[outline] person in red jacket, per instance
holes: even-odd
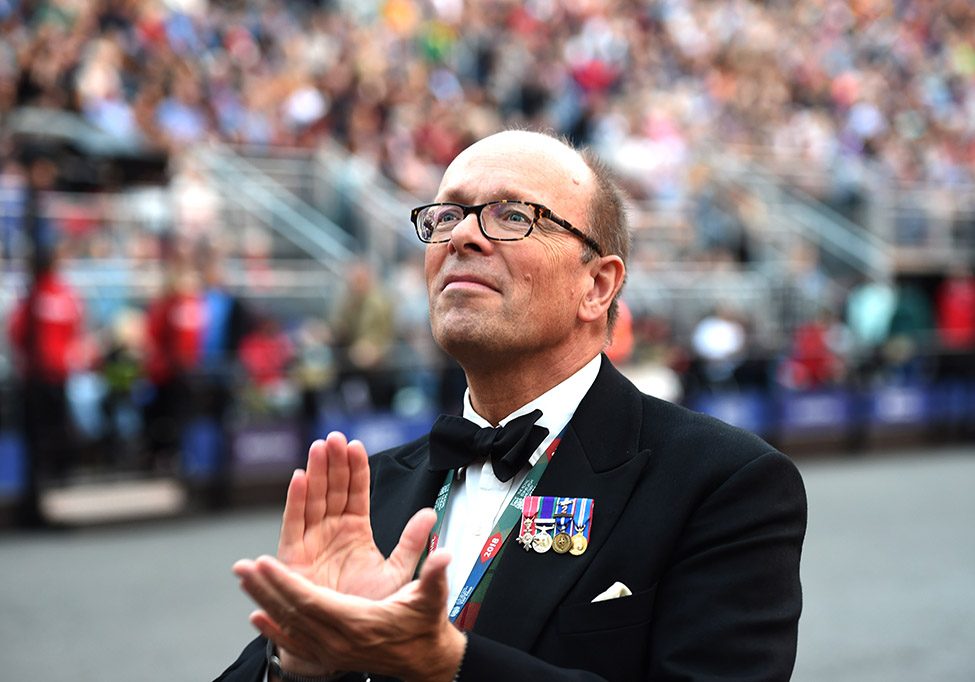
[[[154,395],[146,407],[145,422],[149,464],[155,467],[165,457],[173,456],[179,447],[183,426],[194,405],[193,379],[200,363],[203,331],[206,317],[198,278],[193,270],[186,265],[177,262],[171,268],[164,292],[150,304],[147,314],[147,339],[146,374],[154,389]]]
[[[9,332],[21,382],[23,431],[28,454],[26,465],[26,488],[20,511],[20,522],[26,526],[44,525],[39,503],[39,489],[42,479],[62,478],[68,472],[72,456],[71,428],[65,388],[68,377],[80,363],[83,334],[83,310],[81,302],[74,290],[57,272],[55,254],[42,250],[33,257],[31,282],[27,294],[16,306],[9,321]]]
[[[937,329],[942,346],[949,351],[958,352],[969,351],[975,348],[975,278],[968,267],[956,267],[943,281],[936,293],[937,317]]]

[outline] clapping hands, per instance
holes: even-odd
[[[411,580],[436,517],[432,509],[419,510],[407,524],[396,547],[387,560],[375,545],[369,517],[369,464],[364,446],[358,441],[347,442],[342,434],[332,433],[323,441],[316,441],[310,448],[307,469],[296,471],[289,485],[276,560],[270,557],[238,561],[233,568],[243,587],[260,608],[251,614],[251,622],[280,648],[283,668],[304,675],[321,675],[341,670],[367,670],[414,680],[450,680],[463,654],[465,638],[446,618],[447,581],[445,570],[451,558],[443,551],[430,554],[417,580]],[[426,654],[432,650],[445,653],[445,664],[439,666]]]

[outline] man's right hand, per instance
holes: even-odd
[[[379,599],[389,596],[412,579],[436,518],[432,509],[420,510],[407,524],[396,547],[387,560],[378,549],[373,538],[369,514],[369,467],[367,453],[360,441],[347,442],[341,433],[333,432],[311,445],[306,470],[296,470],[289,485],[277,555],[279,560],[317,585],[351,595]],[[281,650],[280,655],[284,669],[307,675],[319,675],[332,671],[322,670],[320,665],[298,659]]]

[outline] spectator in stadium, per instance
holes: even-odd
[[[938,288],[936,294],[937,330],[942,348],[952,352],[962,352],[975,350],[975,280],[969,267],[963,265],[953,267]]]
[[[73,446],[66,391],[66,382],[71,372],[83,363],[83,312],[81,302],[75,291],[58,272],[56,253],[41,249],[34,254],[32,262],[32,278],[28,294],[15,306],[9,321],[12,346],[15,351],[22,387],[22,406],[23,428],[27,450],[27,484],[20,511],[20,523],[25,526],[43,525],[44,521],[39,505],[39,488],[41,481],[62,478],[72,465]]]
[[[845,317],[854,342],[854,363],[861,381],[868,381],[877,370],[881,362],[881,351],[889,337],[890,327],[897,301],[896,291],[890,282],[864,279],[851,287],[845,305]]]
[[[175,455],[186,419],[194,410],[197,396],[194,390],[194,382],[199,369],[205,318],[205,309],[200,290],[199,276],[182,254],[170,254],[168,260],[165,288],[161,295],[150,304],[147,313],[147,331],[146,374],[154,389],[154,394],[145,408],[145,423],[149,461],[150,466],[166,465],[166,459]]]
[[[845,358],[850,349],[851,342],[848,331],[831,308],[823,307],[816,317],[797,326],[793,334],[790,351],[778,371],[778,379],[781,384],[789,388],[801,390],[812,390],[836,385],[846,376]]]
[[[238,352],[240,361],[250,388],[255,391],[264,405],[272,407],[280,403],[282,397],[290,392],[287,379],[289,369],[295,354],[294,345],[273,315],[267,312],[257,313],[253,330],[246,334],[241,341]]]
[[[471,145],[448,166],[436,198],[440,203],[417,208],[412,216],[419,238],[427,244],[425,262],[433,336],[465,368],[468,384],[463,417],[441,417],[429,436],[368,459],[362,444],[335,433],[311,446],[307,471],[296,471],[289,489],[277,559],[241,560],[233,569],[259,608],[250,618],[262,633],[220,680],[309,679],[363,680],[367,670],[372,680],[743,679],[786,680],[792,672],[800,607],[799,560],[806,516],[803,485],[792,462],[758,438],[667,402],[641,395],[603,356],[615,320],[629,242],[620,198],[599,161],[543,134],[509,130]],[[431,551],[412,580],[431,533]]]
[[[700,386],[708,389],[734,387],[735,372],[747,355],[747,332],[740,315],[727,304],[719,304],[714,310],[699,321],[692,332],[691,344],[695,359],[695,371]]]
[[[887,379],[899,383],[915,383],[929,376],[932,362],[930,352],[934,347],[933,341],[935,337],[934,318],[931,302],[925,292],[917,285],[905,282],[899,284],[896,289],[896,301],[883,351],[885,364],[884,373]]]
[[[7,158],[3,160],[0,170],[0,257],[5,261],[11,260],[16,253],[19,245],[23,243],[26,238],[22,233],[24,219],[23,215],[26,202],[27,188],[26,170],[16,160]]]
[[[395,389],[394,378],[386,364],[395,340],[394,303],[377,278],[371,266],[362,260],[354,263],[347,270],[347,287],[330,318],[334,354],[338,369],[338,388],[346,405],[353,409],[374,407],[386,410],[390,407]]]
[[[208,419],[221,428],[223,433],[229,433],[230,425],[228,421],[233,403],[235,371],[242,343],[252,326],[251,314],[242,297],[232,290],[225,281],[225,264],[220,249],[205,241],[197,245],[195,256],[203,287],[202,294],[203,320],[200,332],[199,415]],[[221,443],[216,474],[213,478],[210,493],[211,506],[222,506],[227,497],[230,480],[230,464],[229,437]]]

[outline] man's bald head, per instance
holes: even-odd
[[[577,150],[565,140],[545,133],[523,130],[507,130],[486,137],[474,143],[459,154],[451,165],[463,166],[467,158],[474,158],[487,151],[496,156],[524,159],[526,151],[538,168],[523,168],[528,172],[539,172],[555,167],[563,170],[561,191],[566,195],[578,196],[581,191],[587,199],[586,217],[571,221],[574,226],[593,237],[601,246],[605,255],[618,255],[625,264],[628,260],[630,241],[628,224],[621,194],[609,168],[591,149]],[[608,312],[608,323],[611,331],[618,314],[618,301],[614,301]],[[584,258],[587,262],[598,254],[587,248]],[[445,186],[451,179],[449,166],[440,187]],[[559,206],[549,206],[558,213]]]

